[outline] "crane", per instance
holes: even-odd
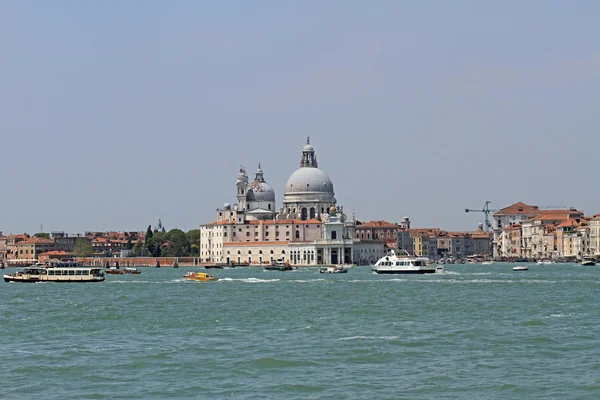
[[[485,204],[482,209],[465,209],[466,214],[467,213],[472,212],[482,212],[485,214],[484,231],[488,232],[490,227],[492,227],[489,221],[489,214],[498,210],[493,210],[489,209],[489,204],[491,204],[491,201],[486,201]]]

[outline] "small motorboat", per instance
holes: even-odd
[[[130,267],[125,267],[124,269],[126,274],[141,274],[141,272],[138,268]]]
[[[321,273],[347,273],[349,269],[342,265],[331,265],[333,266],[329,266],[322,268],[320,268],[319,271]]]
[[[511,269],[514,271],[525,271],[529,269],[528,266],[520,265],[522,266],[516,266]]]
[[[201,272],[195,272],[191,271],[182,276],[187,280],[200,281],[204,282],[205,281],[216,281],[219,279],[218,278],[210,274]]]
[[[118,267],[111,267],[107,269],[105,269],[105,273],[108,274],[112,274],[116,275],[127,274],[126,270],[125,269],[121,269]]]
[[[444,266],[442,265],[437,265],[436,268],[435,272],[438,273],[443,273],[444,271]]]

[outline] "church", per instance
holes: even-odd
[[[228,203],[217,210],[216,221],[200,226],[200,260],[205,263],[232,263],[257,265],[271,263],[276,260],[298,265],[372,264],[384,255],[385,247],[383,241],[354,239],[355,221],[348,221],[342,206],[337,206],[332,182],[326,173],[319,168],[314,148],[308,137],[301,156],[300,166],[290,176],[287,182],[281,207],[277,211],[275,191],[266,181],[260,163],[256,171],[254,180],[250,183],[245,168],[241,167],[236,178],[236,201],[233,206]]]

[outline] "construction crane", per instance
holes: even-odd
[[[489,209],[489,204],[491,204],[491,201],[486,201],[485,204],[482,209],[465,209],[466,214],[467,213],[472,212],[481,212],[485,214],[484,231],[488,232],[489,230],[492,226],[489,221],[489,214],[498,210],[493,210]]]

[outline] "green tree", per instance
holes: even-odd
[[[48,233],[41,232],[39,233],[34,234],[34,237],[41,238],[50,239],[50,234]]]
[[[167,234],[168,243],[173,257],[181,257],[186,255],[189,251],[190,245],[187,237],[185,233],[179,229],[171,229]]]
[[[153,237],[153,232],[151,228],[151,225],[149,225],[147,229],[145,239],[145,243],[148,244],[148,243]]]
[[[125,249],[127,250],[131,250],[133,249],[133,245],[130,237],[129,237],[126,244]]]
[[[192,229],[186,233],[186,236],[188,240],[189,246],[189,250],[187,256],[192,256],[194,257],[199,255],[200,247],[199,248],[200,234],[200,230],[198,229]]]
[[[80,257],[87,257],[93,254],[93,249],[90,241],[87,240],[83,238],[77,238],[75,243],[74,250],[75,254]]]

